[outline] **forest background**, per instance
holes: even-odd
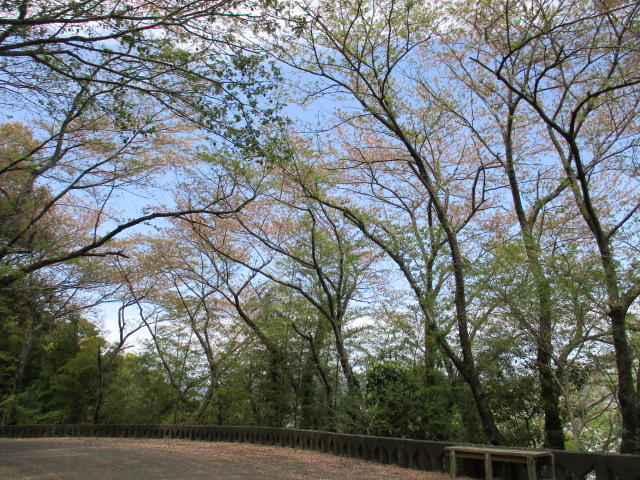
[[[277,426],[423,439],[631,453],[640,450],[638,426],[640,349],[638,330],[640,49],[639,3],[620,0],[502,0],[422,2],[407,0],[288,1],[254,0],[86,0],[80,1],[4,0],[0,5],[0,412],[2,424],[49,423],[157,423]],[[105,304],[118,313],[108,333],[99,316]]]

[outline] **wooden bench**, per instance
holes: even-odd
[[[450,469],[452,478],[456,478],[458,473],[458,459],[467,459],[484,460],[484,468],[486,480],[494,480],[493,471],[493,462],[518,463],[526,465],[528,476],[528,480],[539,480],[538,475],[539,460],[543,460],[550,464],[550,471],[551,479],[555,480],[555,474],[553,454],[547,451],[491,447],[471,446],[451,446],[444,449],[450,453]]]

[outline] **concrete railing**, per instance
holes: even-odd
[[[343,434],[305,430],[259,427],[146,425],[15,425],[11,426],[0,426],[0,437],[22,438],[45,437],[99,437],[172,438],[215,442],[217,441],[271,445],[319,451],[332,454],[423,470],[444,472],[449,470],[448,458],[445,454],[445,447],[457,444],[450,442],[436,442]],[[556,480],[640,480],[640,455],[627,455],[554,451]],[[526,476],[526,472],[516,472],[517,477]]]

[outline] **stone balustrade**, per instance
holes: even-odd
[[[214,442],[218,441],[270,445],[312,450],[403,467],[431,471],[449,472],[449,467],[445,447],[455,445],[451,442],[437,442],[353,435],[316,431],[279,428],[256,427],[151,425],[12,425],[0,427],[0,437],[22,438],[45,437],[99,437],[170,438]],[[640,480],[640,455],[629,455],[554,451],[556,480]]]

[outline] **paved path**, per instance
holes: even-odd
[[[115,479],[138,480],[210,480],[214,479],[229,480],[280,479],[285,480],[373,480],[380,479],[425,480],[449,480],[449,475],[405,469],[315,452],[268,446],[246,444],[197,442],[177,440],[98,438],[66,438],[12,439],[0,438],[0,480],[100,480]]]

